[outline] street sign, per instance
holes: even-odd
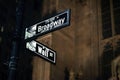
[[[26,44],[26,48],[31,51],[35,53],[39,56],[53,63],[57,62],[56,61],[56,52],[53,50],[42,44],[38,42],[33,40],[34,41],[27,42]]]
[[[65,27],[69,25],[70,25],[70,11],[69,9],[65,11],[60,13],[55,16],[40,22],[36,24],[25,29],[25,36],[26,48],[35,53],[39,56],[53,63],[57,62],[56,61],[56,52],[53,50],[38,42],[33,39],[35,39],[39,36],[42,36],[43,35],[51,32]]]
[[[27,41],[28,40],[32,40],[38,37],[39,36],[41,36],[50,32],[60,29],[69,25],[70,23],[70,18],[69,20],[70,16],[70,10],[69,9],[61,13],[59,13],[59,14],[55,16],[40,22],[36,24],[25,29],[25,40]]]

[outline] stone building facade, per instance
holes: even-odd
[[[120,10],[120,0],[42,0],[44,1],[35,0],[34,4],[33,4],[35,11],[33,13],[28,15],[33,17],[29,17],[25,19],[31,19],[29,20],[25,20],[29,22],[35,23],[35,19],[39,21],[39,19],[46,18],[51,15],[54,15],[59,12],[63,11],[67,9],[71,9],[71,13],[70,26],[60,30],[53,32],[52,33],[39,38],[37,40],[45,44],[53,49],[57,52],[57,60],[55,65],[35,56],[33,59],[32,63],[33,67],[32,79],[35,80],[110,80],[116,77],[116,79],[114,80],[118,80],[119,69],[120,68],[115,66],[119,65],[119,56],[120,52],[119,47],[120,46],[119,41],[120,35],[119,37],[120,29],[120,14],[119,16]],[[28,8],[26,8],[29,12]],[[32,0],[31,3],[32,5]],[[30,3],[29,1],[28,4]]]
[[[33,62],[33,80],[81,80],[93,80],[97,79],[100,73],[99,72],[99,55],[100,57],[98,50],[99,52],[99,30],[98,28],[100,27],[99,22],[100,24],[98,17],[99,19],[99,9],[100,5],[98,1],[94,0],[90,1],[91,0],[64,0],[66,1],[58,0],[44,0],[42,5],[43,5],[41,9],[41,17],[43,17],[47,15],[51,15],[65,10],[67,9],[71,9],[71,15],[70,26],[60,30],[54,32],[49,35],[52,35],[50,41],[48,38],[48,42],[45,42],[46,43],[52,42],[47,46],[51,45],[52,49],[56,50],[57,54],[57,60],[55,66],[54,64],[50,64],[47,62],[43,60],[36,57],[34,57]],[[47,38],[43,38],[43,41],[46,41]],[[39,41],[41,39],[38,38]]]
[[[37,56],[29,56],[35,53],[32,53],[32,54],[28,51],[25,52],[21,51],[20,58],[21,59],[19,63],[18,78],[17,80],[70,80],[119,80],[120,76],[120,24],[120,0],[26,0],[25,3],[25,8],[23,24],[24,28],[27,27],[31,26],[45,19],[55,15],[60,12],[67,10],[65,9],[70,9],[71,11],[70,26],[64,28],[53,32],[43,36],[41,36],[36,40],[42,43],[51,48],[57,52],[56,64],[52,64]],[[12,21],[12,25],[15,25],[15,21],[8,18],[9,20],[6,21]],[[14,15],[10,16],[13,20]],[[14,14],[14,9],[13,12]]]

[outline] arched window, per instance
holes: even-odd
[[[103,39],[108,38],[112,36],[112,31],[111,18],[110,5],[110,0],[101,0],[101,10],[102,24],[102,33]]]
[[[120,0],[113,0],[113,9],[114,17],[115,29],[115,34],[120,34]]]
[[[103,54],[101,58],[103,59],[101,59],[102,67],[102,80],[108,80],[112,75],[111,71],[112,73],[111,68],[111,63],[113,59],[113,49],[111,44],[109,43],[107,43],[104,47],[104,49]]]
[[[113,36],[116,35],[120,34],[120,0],[101,0],[101,10],[102,24],[102,38],[105,39]]]

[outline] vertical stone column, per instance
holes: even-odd
[[[75,80],[75,78],[73,70],[71,68],[69,75],[70,73],[69,80]]]
[[[50,63],[47,61],[37,56],[36,55],[33,59],[33,63],[32,61],[33,67],[33,76],[32,74],[33,79],[31,80],[50,80]],[[38,42],[39,40],[39,42],[44,44],[45,45],[49,47],[51,47],[52,42],[51,44],[52,40],[52,35],[50,34],[45,36],[44,36],[37,39]]]

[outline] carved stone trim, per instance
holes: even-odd
[[[113,45],[113,39],[111,38],[112,39],[108,39],[101,41],[100,48],[102,52],[105,50],[105,46],[110,45],[112,49]]]
[[[111,64],[112,66],[112,78],[114,78],[116,80],[119,78],[120,78],[120,73],[118,73],[120,70],[120,57],[119,55],[116,59],[115,58]],[[117,69],[119,66],[119,70]]]

